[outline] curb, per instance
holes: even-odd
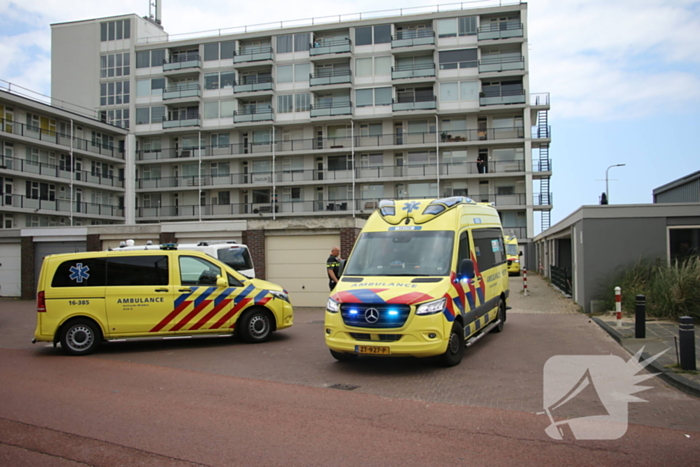
[[[669,370],[656,361],[649,363],[649,367],[653,368],[654,372],[658,373],[658,377],[662,379],[672,386],[689,395],[700,398],[700,384]],[[590,318],[605,331],[626,350],[623,342],[626,338],[621,334],[602,320],[595,317]],[[643,352],[641,356],[643,360],[651,357],[647,352]]]

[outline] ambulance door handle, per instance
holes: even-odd
[[[186,288],[182,289],[179,289],[178,292],[191,292],[194,290],[191,288]]]
[[[155,292],[167,292],[170,290],[168,289],[155,289]]]

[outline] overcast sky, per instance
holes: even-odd
[[[700,1],[684,0],[531,0],[528,4],[529,25],[530,93],[549,92],[551,99],[550,121],[553,139],[550,151],[554,173],[551,182],[554,203],[552,225],[567,216],[581,205],[596,204],[605,188],[606,169],[613,164],[627,164],[609,170],[610,201],[614,204],[651,203],[653,189],[700,169],[700,34]],[[118,2],[87,0],[0,0],[0,78],[44,94],[50,94],[50,24],[130,13],[146,16],[149,12],[149,0],[122,0]],[[171,35],[290,20],[384,10],[405,9],[450,3],[425,0],[419,1],[347,0],[343,2],[284,0],[265,0],[253,2],[235,2],[220,0],[162,0],[162,18],[165,29]],[[465,7],[496,4],[498,0],[465,3]]]

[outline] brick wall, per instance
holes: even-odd
[[[160,244],[169,243],[177,243],[176,237],[174,232],[161,232],[159,235],[159,242]]]
[[[99,234],[88,234],[86,240],[86,251],[92,252],[93,251],[102,251],[102,243]]]
[[[256,274],[256,278],[266,279],[266,266],[265,243],[265,230],[246,230],[242,232],[242,240],[243,244],[247,245],[251,254],[254,264]]]
[[[347,259],[350,253],[361,230],[362,229],[356,228],[340,228],[340,243],[341,255],[340,253],[342,259]]]
[[[33,237],[21,237],[21,299],[34,299],[36,294],[35,287],[37,278],[35,276],[35,250],[33,241]]]

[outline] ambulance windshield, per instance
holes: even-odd
[[[344,270],[343,275],[375,276],[448,276],[450,272],[453,244],[454,232],[443,231],[401,230],[403,231],[369,232],[362,233]]]
[[[512,256],[518,256],[518,245],[514,244],[506,244],[506,251],[507,255]]]

